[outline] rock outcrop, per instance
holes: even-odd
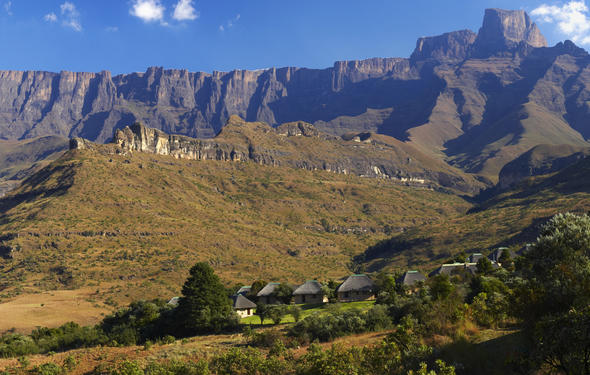
[[[275,68],[262,70],[203,73],[149,67],[146,72],[113,76],[108,72],[95,73],[0,72],[0,139],[22,139],[48,134],[84,138],[101,143],[109,141],[116,130],[136,121],[164,132],[202,139],[214,138],[220,132],[233,114],[252,122],[262,122],[275,126],[302,121],[327,134],[338,136],[348,133],[375,133],[387,135],[408,143],[433,157],[495,182],[503,166],[539,143],[587,146],[590,135],[587,119],[590,114],[590,56],[569,41],[549,48],[538,28],[524,11],[488,9],[478,34],[465,30],[419,39],[411,58],[376,58],[359,61],[342,61],[327,69]],[[304,132],[300,128],[290,127],[286,132]]]
[[[284,166],[309,170],[322,170],[336,173],[351,174],[365,177],[392,179],[404,184],[435,188],[442,187],[471,192],[479,190],[483,185],[470,176],[465,175],[442,162],[428,157],[411,147],[392,138],[368,133],[350,136],[345,139],[329,135],[317,130],[313,125],[303,122],[296,122],[284,124],[275,128],[260,122],[247,122],[236,116],[231,116],[221,133],[212,139],[197,139],[180,135],[169,135],[157,129],[150,128],[138,123],[115,132],[113,142],[120,153],[142,152],[172,156],[176,158],[194,160],[247,161],[270,166]],[[71,149],[85,149],[90,148],[86,140],[74,139],[71,143]]]
[[[535,23],[534,24],[526,12],[522,10],[514,10],[486,9],[483,24],[479,31],[474,46],[474,55],[478,57],[486,57],[494,54],[512,52],[521,44],[526,44],[532,47],[538,48],[547,46],[546,40]]]
[[[476,40],[477,34],[469,30],[462,30],[443,34],[439,36],[419,38],[416,44],[416,48],[411,56],[411,61],[417,61],[431,59],[448,62],[465,60],[469,55],[471,47]]]

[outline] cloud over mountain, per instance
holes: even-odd
[[[559,32],[575,42],[586,45],[590,45],[590,11],[584,0],[579,1],[571,1],[560,6],[543,4],[532,11],[531,14],[543,22],[555,24]]]

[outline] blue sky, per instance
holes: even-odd
[[[331,66],[334,61],[380,57],[408,57],[413,49],[417,38],[465,28],[477,31],[480,26],[485,8],[525,9],[532,14],[551,45],[565,39],[573,39],[586,48],[590,43],[590,17],[585,0],[568,1],[506,0],[368,0],[364,1],[334,0],[202,0],[0,0],[0,69],[5,70],[92,71],[109,70],[116,74],[144,70],[149,66],[162,66],[166,68],[185,68],[191,71],[205,71],[294,66],[321,68]]]

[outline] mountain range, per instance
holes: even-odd
[[[82,137],[97,142],[108,142],[116,130],[138,121],[167,133],[208,139],[219,133],[233,114],[251,122],[265,122],[273,126],[289,122],[306,121],[325,133],[334,135],[369,132],[391,136],[431,156],[491,182],[496,182],[501,168],[538,144],[587,147],[590,134],[587,119],[590,114],[590,74],[588,53],[569,41],[549,47],[539,29],[525,12],[487,9],[479,33],[465,30],[419,39],[410,58],[379,58],[357,61],[342,61],[327,69],[275,68],[254,71],[238,70],[229,72],[191,73],[185,70],[166,70],[154,67],[145,72],[112,76],[109,72],[89,73],[22,71],[0,71],[0,139],[18,140],[42,136]]]

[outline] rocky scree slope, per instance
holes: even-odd
[[[297,121],[305,121],[330,134],[368,131],[392,136],[465,170],[495,180],[504,165],[538,144],[566,144],[586,147],[590,131],[586,120],[590,114],[590,70],[588,53],[568,41],[549,48],[539,29],[525,12],[487,9],[479,33],[464,30],[433,37],[420,38],[411,58],[378,58],[359,61],[342,61],[327,69],[277,68],[263,70],[201,73],[150,67],[146,72],[111,76],[110,72],[92,73],[60,73],[3,71],[0,75],[0,139],[20,139],[44,135],[77,136],[100,142],[108,141],[116,130],[136,121],[169,133],[202,138],[215,137],[233,113],[249,121],[261,121],[273,125]]]

